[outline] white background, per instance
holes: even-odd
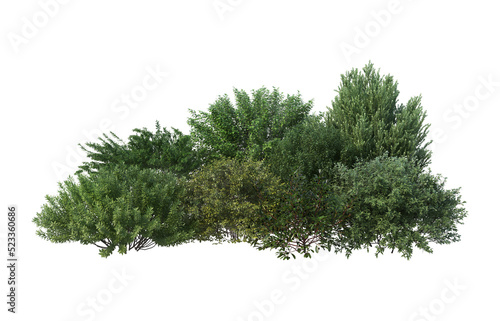
[[[494,1],[266,1],[262,0],[182,1],[43,1],[3,1],[0,5],[0,30],[1,182],[1,258],[6,256],[7,205],[19,205],[18,315],[7,314],[7,268],[0,269],[1,320],[334,320],[497,320],[500,282],[497,244],[498,224],[498,132],[500,77],[498,34],[500,23]],[[101,258],[96,247],[72,244],[53,244],[37,237],[32,219],[42,206],[46,194],[56,194],[58,182],[75,170],[81,160],[77,146],[111,129],[125,140],[135,127],[154,129],[155,120],[188,133],[188,109],[205,110],[220,94],[232,94],[232,87],[248,90],[275,86],[286,93],[300,92],[305,100],[314,99],[314,112],[324,111],[331,104],[342,73],[353,68],[362,68],[370,59],[383,74],[392,74],[399,83],[401,104],[421,93],[434,140],[432,171],[448,177],[447,188],[461,187],[469,215],[459,230],[463,241],[451,245],[435,246],[433,255],[417,250],[410,262],[390,252],[378,258],[361,250],[349,258],[324,252],[310,260],[280,261],[272,251],[260,252],[245,244],[230,245],[192,244]],[[140,89],[150,68],[166,73],[153,90]],[[116,104],[123,96],[141,93],[146,93],[133,109]]]

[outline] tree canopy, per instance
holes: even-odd
[[[101,256],[108,256],[116,249],[122,254],[132,249],[148,249],[156,245],[170,246],[192,241],[245,242],[260,250],[273,249],[279,258],[288,259],[298,254],[308,257],[321,249],[350,255],[357,249],[374,249],[377,256],[387,250],[396,251],[409,260],[415,248],[432,253],[431,243],[446,244],[459,241],[458,227],[467,215],[459,188],[445,189],[446,179],[429,171],[431,153],[427,148],[430,142],[426,141],[429,125],[424,123],[426,115],[420,96],[412,97],[405,105],[398,102],[397,82],[389,75],[381,75],[370,62],[361,70],[353,69],[342,76],[331,107],[325,113],[311,114],[312,101],[304,102],[300,95],[285,95],[276,89],[259,88],[248,95],[245,91],[234,89],[235,104],[225,95],[221,96],[204,111],[190,111],[188,136],[176,129],[171,132],[156,123],[156,131],[136,128],[126,143],[113,133],[82,147],[91,160],[82,164],[78,172],[60,185],[59,195],[47,197],[47,202],[34,219],[41,237],[54,242],[76,241],[101,247]]]

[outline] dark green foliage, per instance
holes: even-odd
[[[288,181],[294,174],[299,172],[304,175],[309,181],[321,172],[324,177],[340,160],[343,144],[341,137],[335,128],[326,125],[322,119],[322,116],[313,116],[311,115],[302,123],[296,126],[286,133],[282,140],[276,141],[266,157],[265,162],[269,164],[272,171],[281,177],[283,180]]]
[[[105,134],[103,138],[99,138],[100,143],[87,143],[86,147],[80,146],[86,152],[91,161],[87,162],[80,166],[79,173],[84,172],[90,173],[98,171],[105,166],[118,164],[130,166],[131,165],[136,165],[143,169],[148,168],[166,170],[181,176],[186,176],[200,166],[202,156],[200,152],[194,150],[194,144],[191,139],[191,136],[182,134],[182,132],[174,128],[172,133],[165,128],[160,128],[159,122],[156,123],[156,132],[150,132],[146,128],[140,129],[134,129],[135,134],[130,136],[126,144],[112,132],[111,137]]]
[[[337,184],[337,192],[347,197],[356,199],[351,208],[352,214],[349,220],[349,224],[342,235],[342,246],[339,250],[346,250],[347,256],[355,249],[376,247],[376,254],[383,253],[385,249],[398,250],[405,258],[411,258],[414,246],[429,252],[433,252],[428,243],[444,244],[459,241],[460,237],[457,232],[457,224],[461,224],[466,214],[459,193],[459,189],[446,190],[444,186],[445,180],[438,175],[434,177],[429,171],[424,172],[407,158],[391,157],[385,155],[370,161],[356,163],[352,169],[342,165],[338,166],[339,175]]]
[[[430,163],[430,151],[426,149],[430,142],[424,143],[428,130],[429,124],[424,125],[426,114],[421,105],[421,96],[411,98],[406,105],[398,104],[398,94],[397,84],[391,75],[382,76],[374,69],[373,64],[369,63],[360,71],[354,69],[341,76],[341,83],[337,91],[338,93],[327,113],[327,124],[337,129],[345,141],[345,145],[341,157],[341,162],[352,167],[357,159],[369,160],[388,152],[389,156],[400,156],[413,158],[422,169]]]
[[[295,252],[301,254],[305,257],[311,257],[311,253],[323,249],[329,249],[339,246],[338,234],[342,232],[351,214],[346,201],[342,196],[334,193],[332,184],[326,179],[318,176],[311,180],[300,174],[294,174],[280,192],[258,196],[262,201],[258,218],[259,234],[250,243],[260,250],[271,248],[277,250],[278,258],[289,259],[291,255],[295,258]],[[273,204],[272,208],[265,205],[264,201],[268,204]]]
[[[222,158],[208,165],[204,166],[193,174],[192,178],[187,184],[187,191],[185,205],[188,212],[192,215],[197,225],[197,239],[215,241],[239,241],[253,235],[257,227],[256,220],[260,204],[259,194],[271,195],[278,192],[281,183],[278,178],[271,174],[261,161],[242,160]],[[267,200],[262,202],[267,206],[272,207],[271,203]]]
[[[182,194],[184,190],[183,183],[172,173],[149,169],[141,169],[136,166],[112,167],[102,168],[91,176],[79,174],[76,182],[72,177],[60,185],[59,195],[46,197],[48,204],[44,205],[33,221],[39,228],[37,234],[43,238],[57,243],[71,241],[78,241],[83,244],[94,244],[101,248],[100,253],[103,257],[109,256],[116,247],[121,255],[132,249],[148,249],[156,245],[169,246],[188,241],[192,235],[188,220],[179,207]]]
[[[211,160],[223,157],[236,158],[240,159],[247,157],[257,160],[262,160],[267,149],[269,149],[272,141],[282,138],[289,129],[302,122],[312,108],[312,101],[304,103],[301,98],[300,94],[285,97],[275,87],[272,92],[265,88],[252,91],[252,98],[243,90],[233,89],[236,100],[236,108],[227,95],[220,96],[209,108],[207,112],[190,110],[192,116],[188,120],[193,138],[201,148],[205,148],[209,151]]]
[[[428,130],[420,97],[413,97],[405,105],[399,104],[397,84],[390,75],[382,77],[370,62],[360,71],[354,69],[343,75],[332,106],[325,114],[311,115],[312,101],[304,103],[299,94],[285,97],[275,87],[272,92],[265,88],[252,91],[251,98],[245,91],[234,89],[235,106],[227,95],[221,96],[204,112],[192,111],[188,123],[191,127],[191,135],[185,135],[175,128],[172,133],[156,124],[156,133],[137,128],[125,143],[112,133],[101,138],[99,143],[88,143],[84,148],[91,160],[81,165],[77,177],[60,184],[59,196],[47,197],[48,202],[33,220],[39,228],[38,235],[53,242],[77,241],[101,247],[101,256],[109,256],[116,247],[121,254],[131,249],[148,249],[155,245],[176,245],[190,240],[248,242],[258,249],[275,249],[279,258],[288,259],[298,253],[307,257],[321,249],[349,255],[355,250],[375,247],[377,256],[386,250],[397,251],[405,258],[410,258],[415,247],[432,253],[431,243],[445,244],[461,240],[456,227],[467,216],[458,189],[445,190],[445,180],[439,175],[432,175],[428,168],[431,154],[425,141]]]

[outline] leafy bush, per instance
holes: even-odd
[[[90,176],[79,174],[76,182],[72,177],[60,185],[59,195],[46,197],[48,203],[44,205],[33,221],[40,228],[36,233],[43,238],[57,243],[71,241],[78,241],[83,244],[94,244],[101,248],[100,255],[107,258],[117,247],[119,253],[123,254],[132,249],[148,249],[157,245],[167,246],[179,244],[190,239],[192,235],[188,218],[180,209],[180,198],[184,191],[183,182],[177,179],[174,174],[151,169],[142,169],[134,167],[107,167]]]
[[[196,222],[197,230],[197,239],[215,241],[240,241],[253,236],[259,227],[256,222],[260,205],[272,207],[272,199],[261,201],[259,197],[263,195],[273,195],[280,191],[281,181],[269,171],[262,161],[242,160],[223,158],[201,168],[193,174],[192,179],[187,182],[186,209],[193,217]]]
[[[399,91],[392,75],[382,76],[369,62],[361,71],[354,69],[341,76],[341,82],[331,108],[324,114],[309,115],[313,101],[303,102],[299,94],[285,96],[275,88],[271,91],[265,88],[252,91],[252,98],[243,90],[234,90],[236,105],[232,103],[227,95],[221,96],[204,112],[192,112],[188,122],[192,131],[188,136],[175,129],[171,132],[156,124],[156,132],[137,128],[125,143],[112,133],[101,138],[99,143],[88,143],[84,149],[91,160],[81,165],[77,175],[60,184],[59,195],[47,197],[47,202],[34,219],[41,237],[54,242],[78,241],[84,244],[94,244],[101,248],[101,256],[109,256],[117,247],[120,254],[132,249],[148,249],[156,245],[171,246],[194,240],[222,242],[246,241],[258,249],[275,249],[279,258],[288,259],[297,253],[311,258],[311,253],[322,249],[351,255],[354,250],[376,248],[375,256],[387,250],[398,251],[403,257],[410,258],[415,247],[432,253],[431,243],[444,244],[460,241],[457,225],[462,224],[466,214],[458,189],[445,190],[445,179],[427,170],[431,154],[426,141],[429,125],[424,123],[426,115],[421,104],[421,96],[412,97],[405,105],[398,103]]]
[[[339,179],[337,183],[337,192],[357,200],[353,203],[349,224],[342,235],[342,245],[339,250],[346,250],[347,256],[355,249],[376,247],[376,254],[383,253],[385,249],[398,250],[405,258],[411,258],[414,246],[432,253],[429,243],[445,244],[458,241],[460,237],[457,232],[457,224],[461,224],[466,214],[458,189],[445,190],[444,185],[445,181],[440,175],[434,176],[429,171],[422,173],[420,168],[407,158],[397,157],[390,157],[384,155],[369,161],[356,163],[352,169],[344,165],[338,165]]]
[[[302,123],[289,130],[281,140],[275,142],[264,160],[270,167],[270,169],[284,180],[288,181],[297,173],[304,175],[309,181],[322,172],[323,177],[339,162],[343,146],[342,140],[337,130],[330,126],[327,126],[321,116],[310,116]]]
[[[99,138],[100,143],[89,143],[81,147],[87,154],[91,161],[87,162],[80,166],[78,173],[86,172],[91,173],[95,172],[109,165],[118,165],[137,166],[143,169],[150,168],[154,169],[167,170],[180,176],[186,177],[197,168],[200,166],[203,158],[203,152],[194,149],[194,143],[189,135],[185,135],[177,129],[173,128],[173,133],[169,131],[165,128],[161,128],[158,121],[156,124],[156,132],[151,132],[145,128],[141,129],[134,129],[135,134],[130,136],[127,143],[124,142],[112,132],[109,136],[105,134],[103,138]]]
[[[285,97],[275,87],[272,92],[265,88],[252,91],[252,98],[243,90],[233,89],[236,101],[236,108],[232,103],[228,95],[219,96],[217,100],[208,108],[208,112],[190,110],[191,116],[187,121],[191,128],[191,134],[200,149],[206,150],[210,156],[210,160],[217,159],[221,157],[236,158],[251,158],[255,160],[262,160],[267,149],[269,149],[272,141],[281,139],[287,131],[303,121],[312,107],[312,101],[304,103],[301,98],[300,94]]]

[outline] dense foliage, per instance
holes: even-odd
[[[271,171],[284,180],[289,180],[297,173],[304,174],[308,181],[312,179],[322,171],[324,175],[331,170],[340,159],[343,146],[343,141],[337,130],[331,126],[327,126],[323,120],[323,116],[310,115],[304,121],[287,132],[283,139],[274,142],[272,149],[268,153],[265,162],[269,164]]]
[[[192,235],[187,217],[180,209],[180,198],[185,189],[174,174],[152,169],[140,169],[136,166],[128,167],[106,167],[91,176],[78,174],[76,180],[72,178],[60,184],[59,194],[53,197],[47,196],[47,203],[33,220],[40,229],[36,232],[43,238],[55,242],[79,241],[83,244],[93,244],[99,246],[101,256],[108,257],[117,247],[119,253],[123,254],[132,249],[138,250],[151,248],[157,245],[167,246],[179,244],[190,239]]]
[[[190,111],[191,134],[185,135],[174,128],[172,133],[156,124],[156,132],[137,128],[125,143],[112,133],[83,147],[90,160],[81,165],[75,176],[60,184],[58,196],[47,196],[47,202],[34,219],[41,237],[54,242],[76,241],[99,246],[104,257],[110,255],[116,247],[121,254],[131,249],[149,249],[155,245],[168,246],[190,241],[247,242],[259,250],[274,249],[280,259],[288,259],[297,253],[307,257],[320,249],[351,255],[354,250],[374,248],[376,256],[386,250],[398,252],[409,260],[415,248],[432,253],[431,243],[444,244],[460,241],[457,227],[467,215],[458,189],[445,189],[445,178],[431,173],[428,167],[431,155],[426,139],[429,125],[424,123],[426,115],[419,96],[411,98],[406,104],[399,104],[397,82],[389,75],[382,76],[369,62],[361,71],[354,69],[343,75],[331,108],[318,115],[311,115],[312,101],[303,102],[300,94],[285,96],[275,88],[271,91],[265,88],[252,91],[251,96],[242,90],[234,89],[235,105],[227,95],[220,96],[206,111]]]
[[[222,241],[239,241],[255,235],[256,231],[259,227],[257,217],[260,206],[264,206],[270,208],[274,207],[273,198],[269,197],[281,192],[281,183],[278,177],[274,176],[261,161],[230,159],[232,158],[222,158],[208,165],[204,166],[194,174],[187,184],[187,190],[185,204],[197,224],[197,238],[201,240]],[[265,200],[261,200],[263,194],[267,196]]]
[[[426,149],[430,142],[424,143],[428,130],[429,125],[424,123],[426,115],[421,104],[421,96],[411,98],[406,105],[398,104],[398,94],[397,83],[391,75],[382,76],[374,68],[373,64],[369,63],[361,71],[354,69],[341,76],[341,83],[337,91],[337,95],[327,113],[327,124],[338,130],[344,142],[341,158],[341,162],[348,165],[353,165],[357,159],[370,160],[387,152],[390,156],[400,156],[414,158],[415,162],[422,168],[428,165],[430,161],[430,151]]]
[[[352,168],[342,165],[338,165],[338,172],[337,193],[356,200],[351,207],[351,213],[348,226],[342,235],[342,245],[337,251],[345,250],[349,256],[353,250],[363,248],[376,247],[376,254],[383,253],[385,249],[398,250],[405,258],[411,258],[414,246],[428,252],[432,252],[428,242],[443,244],[459,241],[460,237],[457,232],[457,224],[461,224],[466,212],[460,207],[461,203],[459,189],[445,190],[444,185],[445,181],[440,175],[434,176],[429,171],[422,173],[420,168],[407,158],[397,157],[390,157],[383,155],[372,160],[358,163]]]
[[[276,249],[278,258],[289,259],[291,255],[295,258],[295,252],[302,254],[306,257],[311,257],[311,253],[323,249],[339,248],[339,236],[347,225],[351,214],[349,210],[350,206],[342,196],[333,192],[333,185],[321,176],[316,176],[313,180],[309,180],[303,175],[295,173],[283,187],[280,192],[269,195],[259,194],[259,198],[262,202],[258,219],[259,233],[249,242],[259,250],[270,249]],[[273,207],[266,206],[263,202],[272,203]]]
[[[275,88],[271,91],[265,88],[252,91],[252,98],[243,90],[234,89],[236,108],[232,103],[228,95],[221,96],[208,108],[208,112],[190,110],[191,116],[188,120],[193,138],[201,148],[206,148],[212,159],[221,157],[238,158],[250,157],[256,160],[261,160],[273,141],[281,139],[288,130],[304,120],[312,107],[312,101],[303,102],[300,94],[285,96]]]
[[[93,173],[109,165],[132,165],[137,166],[143,169],[147,168],[167,170],[180,176],[187,176],[200,165],[203,157],[202,153],[194,149],[194,144],[190,135],[185,135],[179,130],[174,128],[172,133],[165,128],[161,128],[159,122],[156,122],[156,132],[150,132],[146,128],[140,129],[134,129],[135,134],[130,136],[127,144],[113,133],[109,135],[104,134],[104,138],[99,138],[100,143],[89,143],[81,147],[87,154],[91,161],[82,164],[78,173],[84,172]]]

